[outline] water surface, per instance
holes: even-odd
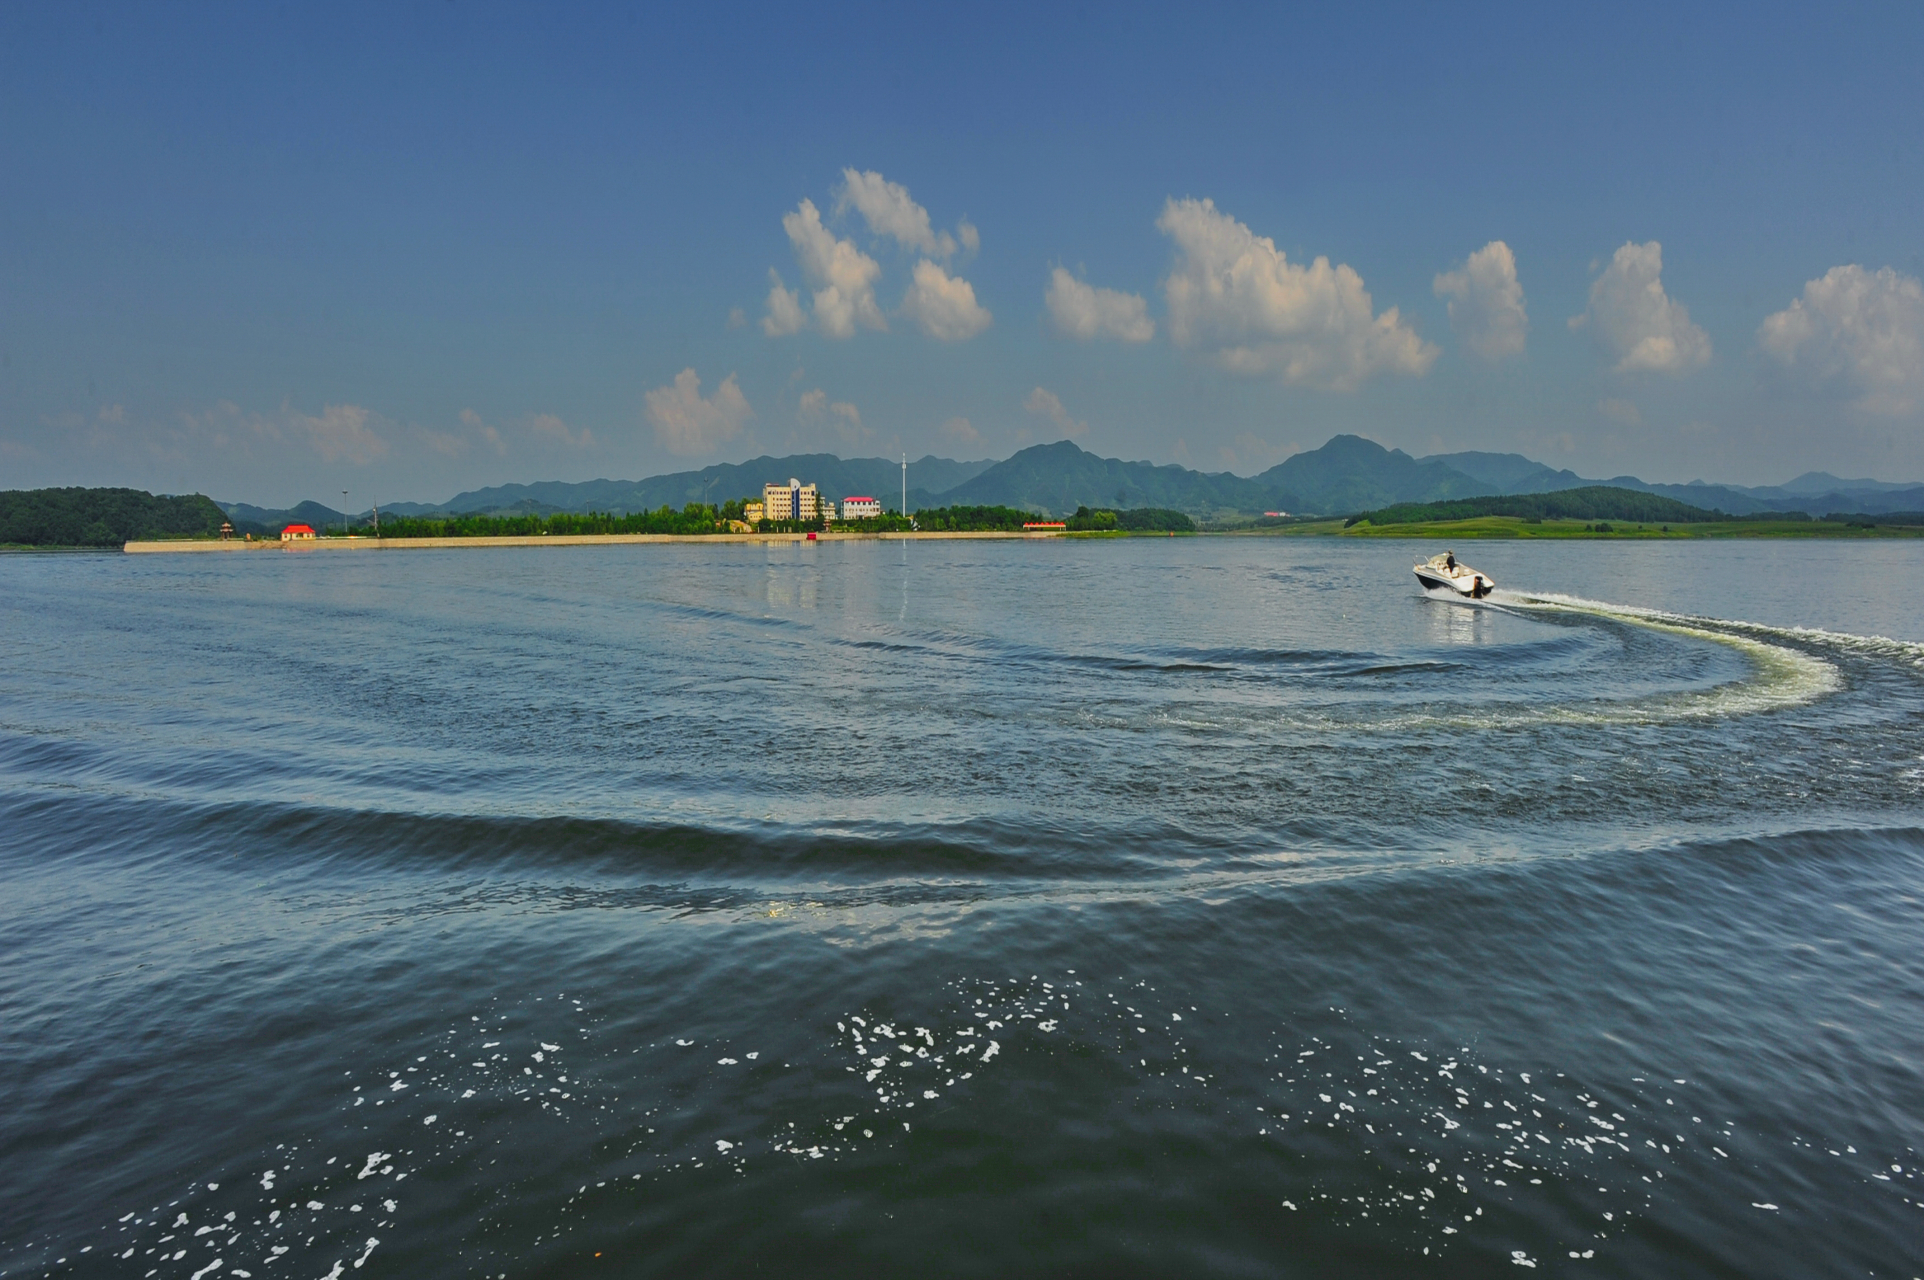
[[[1924,569],[1915,543],[1479,544],[1468,557],[1505,588],[1482,606],[1424,599],[1408,572],[1417,544],[1222,538],[1094,542],[679,546],[211,557],[0,556],[0,1084],[0,1274],[226,1276],[828,1273],[1454,1275],[1517,1268],[1592,1275],[1912,1275],[1924,1270],[1916,1149],[1924,1135],[1924,615],[1901,588]]]

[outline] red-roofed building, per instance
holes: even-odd
[[[315,531],[308,524],[290,524],[284,528],[281,534],[281,541],[286,542],[301,540],[313,540],[316,536]]]
[[[879,500],[868,496],[847,496],[842,501],[842,519],[853,520],[881,516],[882,506]]]

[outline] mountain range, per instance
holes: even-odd
[[[908,508],[959,505],[1008,505],[1060,517],[1080,507],[1169,507],[1205,520],[1283,511],[1298,514],[1346,515],[1399,503],[1547,492],[1601,485],[1638,490],[1737,515],[1774,511],[1881,513],[1924,510],[1924,484],[1844,479],[1814,471],[1777,486],[1751,487],[1710,483],[1650,484],[1632,476],[1588,478],[1511,453],[1457,452],[1416,458],[1354,435],[1337,435],[1317,449],[1299,453],[1254,477],[1099,457],[1066,440],[1027,448],[1004,460],[962,461],[926,456],[908,464]],[[395,516],[639,511],[760,495],[763,484],[796,478],[815,483],[832,500],[854,495],[876,496],[891,508],[901,503],[902,467],[899,461],[811,454],[769,457],[632,481],[543,482],[505,485],[465,492],[441,504],[396,503],[382,511]],[[270,531],[285,523],[340,524],[344,514],[313,501],[278,511],[235,502],[220,504],[238,527]]]

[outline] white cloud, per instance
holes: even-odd
[[[1100,337],[1135,343],[1149,341],[1155,333],[1155,323],[1148,317],[1146,301],[1141,296],[1104,288],[1096,288],[1078,280],[1062,267],[1055,267],[1044,297],[1057,331],[1084,341]]]
[[[429,447],[445,457],[454,458],[465,455],[471,443],[463,437],[452,433],[427,429],[423,433]]]
[[[843,170],[844,184],[837,196],[836,213],[853,206],[861,213],[873,233],[892,237],[904,246],[930,256],[945,259],[953,255],[957,247],[956,239],[946,232],[933,231],[929,212],[911,198],[905,186],[887,180],[876,171],[861,172],[851,167]],[[965,243],[975,238],[975,229],[964,221],[961,228]]]
[[[1396,307],[1374,316],[1370,296],[1355,270],[1319,257],[1307,268],[1291,264],[1270,238],[1255,236],[1247,226],[1216,210],[1212,200],[1170,199],[1156,224],[1177,246],[1176,260],[1164,283],[1170,336],[1177,346],[1203,349],[1225,368],[1237,373],[1280,376],[1285,382],[1352,391],[1368,376],[1381,373],[1423,375],[1440,352],[1403,323]]]
[[[506,443],[498,430],[492,426],[485,423],[475,411],[470,408],[464,408],[459,415],[461,422],[478,433],[483,441],[493,448],[497,454],[505,456],[506,450]]]
[[[803,393],[799,401],[800,416],[805,420],[829,419],[843,438],[852,442],[867,438],[873,434],[863,424],[859,408],[854,403],[843,401],[829,402],[825,391],[818,388]]]
[[[327,405],[319,415],[304,414],[284,402],[278,411],[265,414],[245,411],[231,401],[222,401],[205,413],[182,412],[171,445],[157,440],[150,447],[158,452],[187,447],[204,456],[211,452],[257,457],[256,447],[285,461],[285,450],[291,445],[307,445],[325,462],[365,466],[389,454],[390,444],[371,424],[387,420],[357,405]],[[100,445],[111,439],[99,433],[105,428],[96,425],[90,444]]]
[[[724,379],[709,399],[700,395],[701,381],[693,368],[686,368],[675,377],[673,383],[645,393],[646,410],[659,444],[677,457],[709,453],[739,435],[747,420],[754,416],[732,373]]]
[[[1686,306],[1667,297],[1661,280],[1662,252],[1660,243],[1654,240],[1642,245],[1628,242],[1617,249],[1610,264],[1592,285],[1587,312],[1569,321],[1571,329],[1590,326],[1604,349],[1617,356],[1616,372],[1650,371],[1681,375],[1708,362],[1712,346],[1706,333],[1690,321]]]
[[[964,250],[972,254],[978,251],[980,247],[980,237],[977,228],[965,218],[958,221],[957,234]]]
[[[571,430],[559,416],[552,414],[542,414],[534,417],[529,424],[529,429],[536,437],[555,441],[577,449],[589,449],[594,447],[595,442],[590,430],[584,427],[578,433]]]
[[[1087,433],[1090,427],[1087,422],[1073,419],[1057,395],[1038,385],[1025,399],[1024,406],[1030,413],[1049,419],[1066,437],[1078,437]]]
[[[807,326],[807,318],[801,305],[798,291],[787,289],[777,271],[771,267],[769,272],[771,287],[767,297],[766,312],[761,322],[764,333],[771,337],[780,337],[798,333]]]
[[[966,417],[956,416],[948,419],[939,426],[938,432],[944,440],[957,445],[969,445],[980,444],[981,434]]]
[[[368,426],[369,411],[356,405],[327,405],[319,416],[301,414],[283,407],[283,414],[288,424],[296,433],[305,435],[308,442],[325,462],[347,462],[354,465],[365,465],[387,454],[389,445]]]
[[[782,221],[796,258],[813,289],[813,319],[816,327],[829,337],[841,339],[852,336],[857,326],[886,331],[887,322],[874,298],[874,286],[881,273],[880,264],[856,248],[851,240],[837,239],[823,224],[818,210],[809,199],[803,199],[796,210],[784,216]],[[773,281],[763,328],[772,337],[798,331],[801,311],[798,296],[784,289],[778,276]]]
[[[1859,407],[1878,414],[1903,415],[1924,401],[1924,285],[1887,267],[1871,272],[1855,264],[1835,267],[1805,285],[1803,295],[1784,310],[1767,317],[1759,329],[1759,343],[1775,360],[1821,384],[1835,385],[1852,392]]]
[[[991,313],[976,302],[974,291],[968,281],[958,276],[952,277],[934,262],[924,259],[916,264],[911,285],[903,300],[903,311],[915,321],[927,335],[943,341],[962,341],[973,337],[992,323]]]
[[[1640,411],[1634,403],[1618,398],[1606,398],[1598,401],[1597,410],[1605,417],[1624,426],[1640,426],[1643,421]]]
[[[1513,253],[1506,243],[1496,239],[1469,256],[1462,269],[1437,275],[1432,285],[1436,296],[1449,298],[1448,313],[1454,331],[1474,353],[1491,363],[1524,353],[1528,323]]]

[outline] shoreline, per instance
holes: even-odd
[[[687,535],[655,534],[532,535],[420,538],[378,538],[356,536],[304,540],[297,542],[187,539],[126,542],[121,551],[130,554],[282,551],[290,552],[461,549],[493,547],[542,547],[659,544],[777,544],[806,543],[811,536],[805,533],[720,533]],[[815,535],[816,542],[951,540],[1036,540],[1062,537],[1062,530],[1041,531],[944,531],[849,533],[823,532]]]
[[[1924,529],[1888,526],[1867,528],[1827,522],[1712,522],[1661,529],[1618,525],[1610,532],[1592,531],[1576,521],[1529,524],[1512,517],[1485,517],[1456,522],[1429,522],[1404,525],[1343,527],[1340,519],[1309,522],[1286,528],[1201,530],[1186,536],[1433,540],[1569,540],[1635,542],[1750,539],[1795,540],[1879,540],[1924,537]],[[283,551],[288,553],[668,544],[803,544],[809,540],[807,533],[717,533],[711,534],[528,535],[419,538],[338,537],[297,542],[196,539],[128,541],[119,549],[126,554],[206,553]],[[1161,537],[1166,534],[1052,530],[998,531],[897,531],[872,533],[818,532],[818,543],[869,541],[1097,539]],[[17,548],[21,550],[114,550],[103,548]]]

